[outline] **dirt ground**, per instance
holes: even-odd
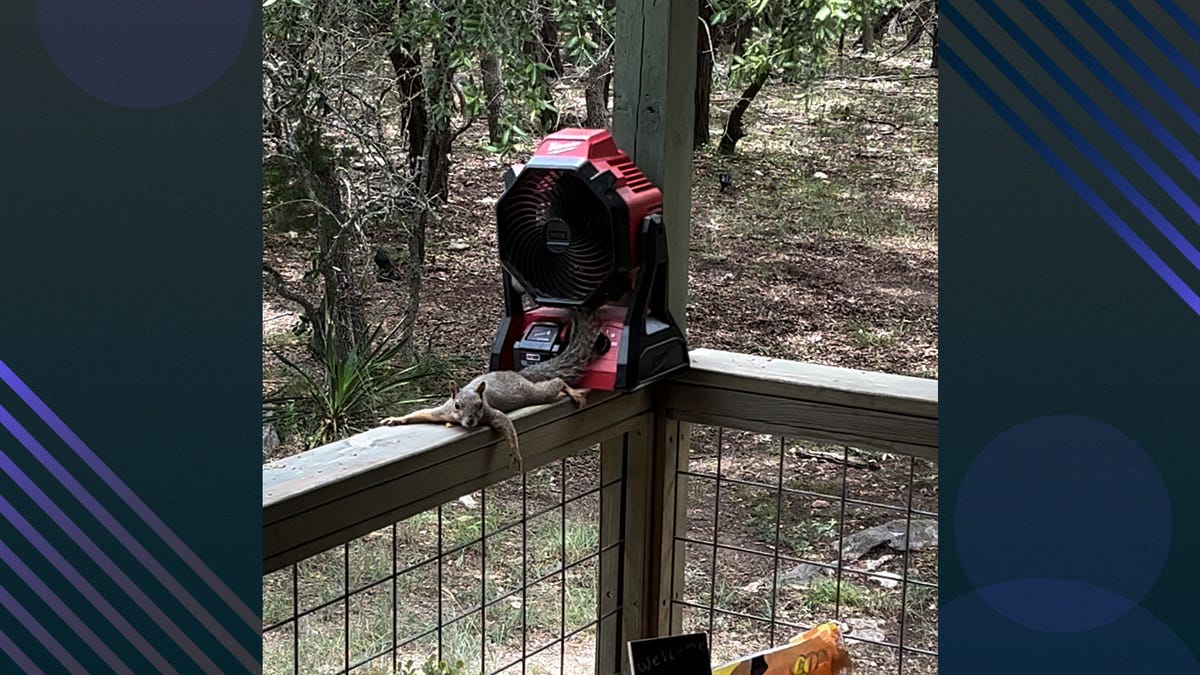
[[[847,60],[812,89],[775,81],[754,101],[736,157],[719,157],[709,148],[697,153],[694,174],[688,316],[689,345],[931,378],[937,378],[937,79],[923,60]],[[780,619],[805,624],[838,614],[890,643],[899,640],[903,615],[906,644],[936,652],[936,589],[904,584],[891,589],[867,576],[844,574],[830,595],[827,580],[773,591],[773,552],[790,559],[834,561],[838,537],[896,518],[896,512],[869,506],[839,506],[841,496],[904,508],[911,474],[913,507],[937,512],[937,463],[859,451],[851,465],[805,454],[845,450],[785,440],[783,494],[774,489],[722,483],[718,508],[716,480],[691,480],[687,537],[711,542],[719,509],[719,541],[751,552],[719,551],[714,562],[712,546],[687,545],[687,600],[757,617],[774,610]],[[449,203],[441,224],[432,228],[417,342],[420,350],[447,360],[447,375],[467,379],[483,369],[501,308],[493,204],[501,189],[504,165],[483,151],[483,130],[468,131],[455,149]],[[722,438],[722,477],[776,485],[781,463],[780,439],[726,431]],[[684,608],[685,629],[712,630],[715,661],[765,647],[762,622]],[[936,548],[905,556],[894,551],[877,550],[847,567],[937,583]],[[275,298],[264,296],[264,332],[268,343],[294,350],[295,311]],[[298,278],[306,243],[302,237],[273,232],[266,239],[266,259]],[[690,471],[715,474],[716,429],[696,428]],[[858,644],[859,675],[899,671],[893,651]],[[568,646],[568,673],[582,672],[593,644],[581,634],[579,647]],[[395,290],[380,283],[369,290],[377,318],[396,314],[387,301]],[[935,657],[905,655],[903,673],[936,673]],[[714,91],[713,141],[735,94]],[[264,354],[264,389],[271,390],[284,376],[269,354]],[[264,603],[291,591],[286,579],[265,580]],[[581,510],[568,524],[586,529],[595,519]],[[722,170],[733,175],[734,187],[722,192],[716,177]],[[556,652],[540,672],[558,672]],[[426,538],[431,525],[405,523]],[[420,614],[421,601],[396,597]],[[322,633],[321,622],[309,622],[309,631]]]

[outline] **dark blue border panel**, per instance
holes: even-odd
[[[259,452],[260,368],[261,23],[259,3],[249,0],[185,2],[40,0],[0,3],[0,115],[0,528],[0,672],[64,673],[247,673],[261,670],[261,492]]]
[[[1194,429],[1200,405],[1200,54],[1200,9],[1176,0],[1060,0],[942,0],[939,26],[942,42],[940,199],[941,451],[940,673],[1200,673],[1200,621],[1194,607],[1200,592],[1194,562],[1200,554],[1200,446]]]

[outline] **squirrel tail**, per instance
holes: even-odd
[[[600,330],[599,315],[594,311],[574,309],[571,312],[571,328],[568,343],[561,353],[553,358],[523,369],[519,373],[532,383],[561,377],[568,385],[575,386],[585,373],[594,356],[594,345]]]

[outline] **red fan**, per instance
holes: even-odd
[[[505,175],[505,191],[497,203],[499,254],[504,280],[506,314],[497,333],[491,360],[491,369],[517,369],[553,356],[564,343],[569,308],[593,310],[602,324],[596,358],[578,386],[595,389],[629,391],[685,366],[688,362],[686,341],[666,306],[667,262],[661,191],[648,180],[605,130],[565,129],[546,137],[526,164],[513,166]]]

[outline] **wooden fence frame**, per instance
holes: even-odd
[[[623,500],[611,499],[600,517],[602,545],[621,538],[620,561],[609,555],[600,561],[600,615],[622,604],[620,628],[601,624],[600,644],[623,645],[626,641],[679,631],[671,620],[671,601],[681,598],[684,557],[674,538],[676,522],[686,517],[686,485],[675,469],[688,466],[688,423],[710,424],[756,432],[828,441],[937,459],[937,381],[700,349],[692,352],[690,370],[632,394],[591,393],[589,406],[577,411],[568,401],[524,410],[514,416],[528,470],[600,443],[602,477],[623,470]],[[266,574],[513,476],[501,438],[492,429],[462,430],[430,425],[379,428],[263,466],[263,566]],[[605,650],[597,654],[599,672],[612,673],[624,664],[618,652]]]

